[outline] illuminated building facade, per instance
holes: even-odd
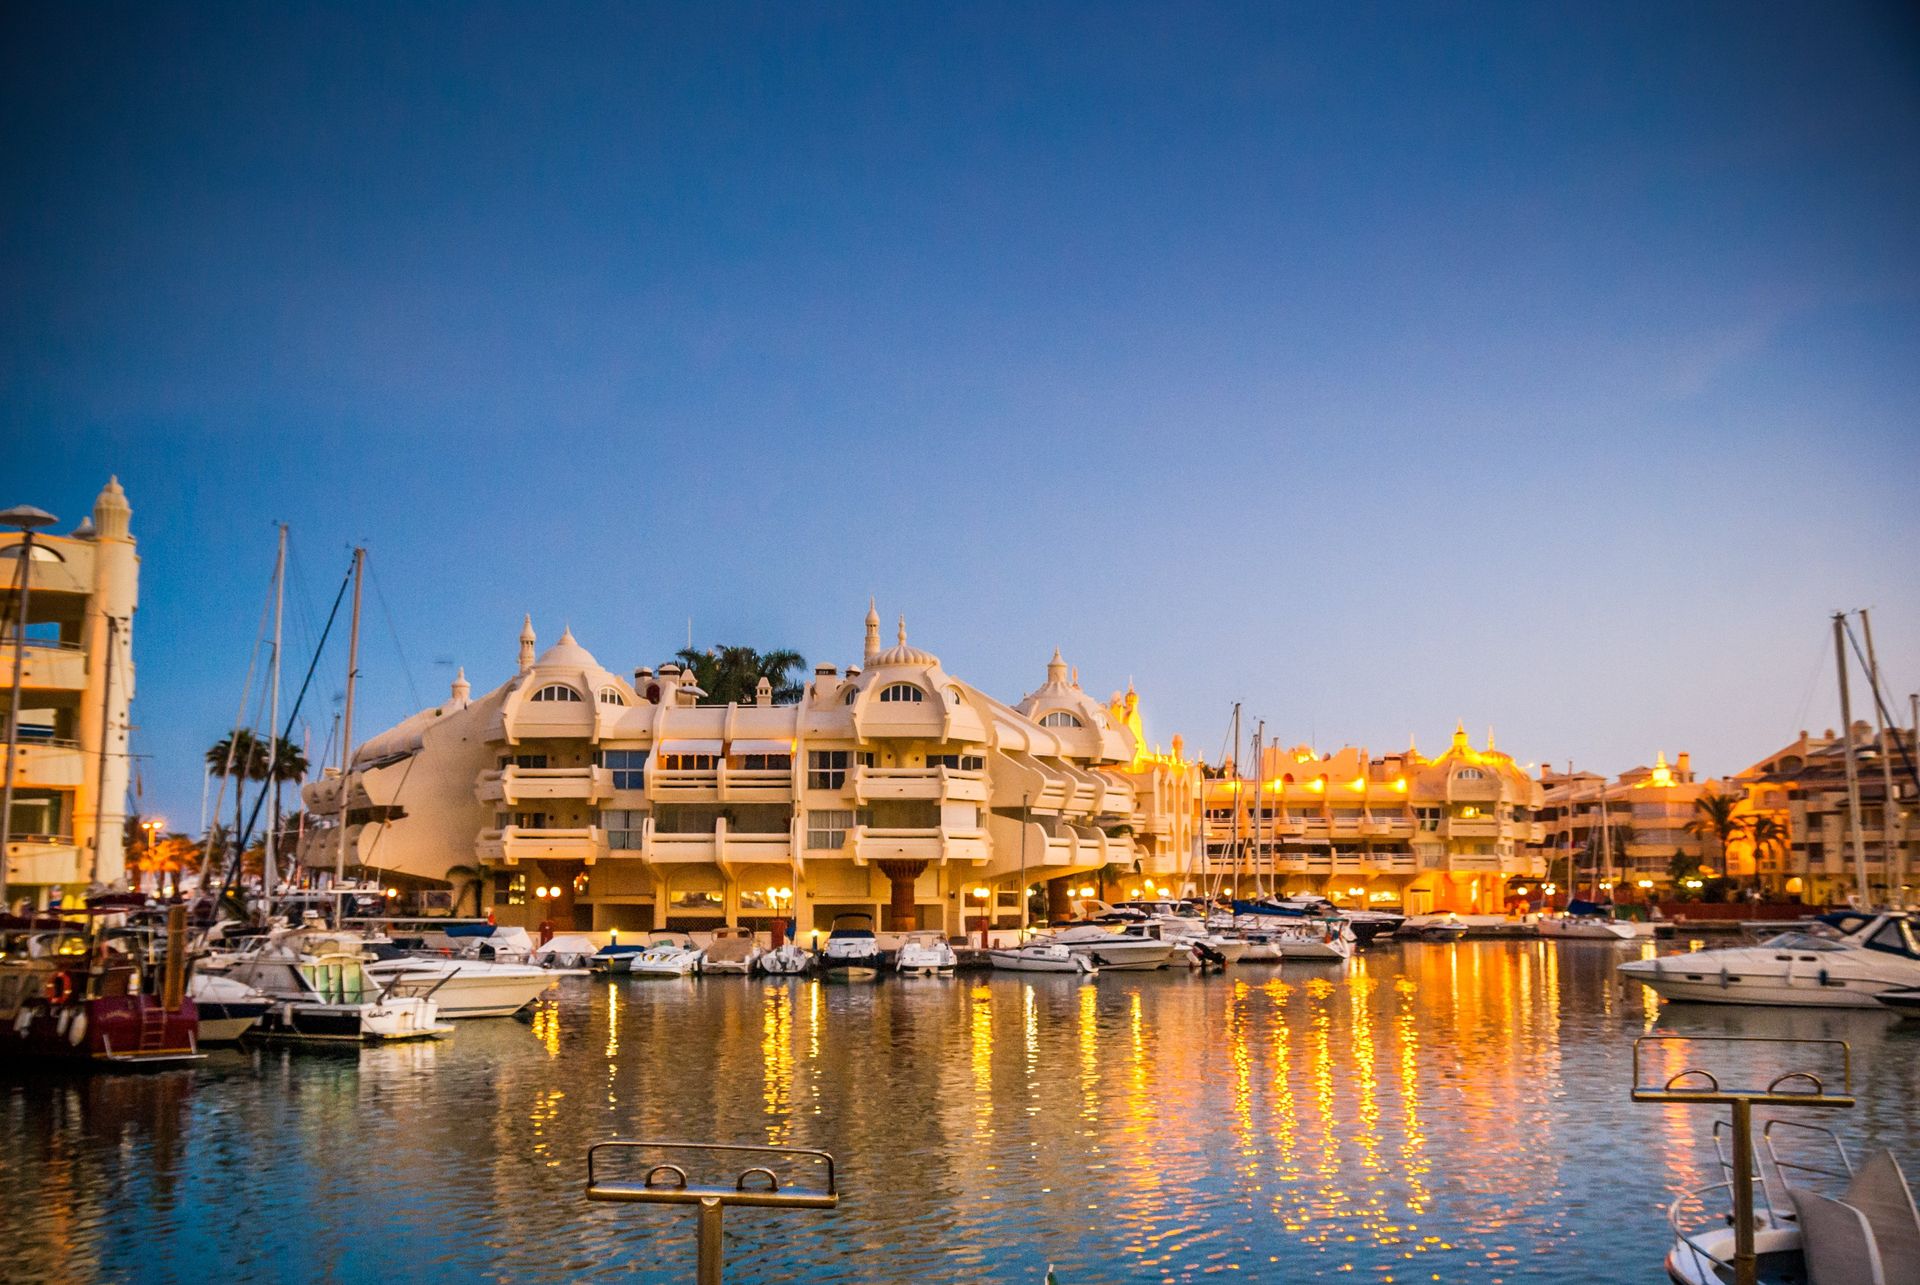
[[[1802,731],[1796,740],[1736,775],[1732,781],[1744,790],[1743,815],[1771,817],[1784,832],[1784,842],[1758,852],[1746,841],[1736,843],[1740,872],[1755,874],[1767,891],[1818,905],[1842,903],[1857,892],[1845,775],[1845,744],[1830,728],[1818,736]],[[1883,741],[1869,724],[1857,721],[1852,728],[1859,782],[1861,842],[1870,901],[1911,904],[1920,863],[1920,814],[1902,753],[1913,754],[1912,729],[1888,730]],[[1887,772],[1882,769],[1883,755],[1890,757],[1894,799],[1888,807]]]
[[[37,533],[33,539],[24,625],[19,613],[23,542],[18,531],[0,535],[0,566],[4,575],[4,647],[0,649],[0,720],[12,711],[15,639],[25,635],[15,783],[6,857],[9,895],[45,902],[55,890],[78,895],[91,884],[115,885],[124,879],[129,710],[134,691],[132,628],[137,601],[139,561],[130,528],[131,508],[115,478],[98,494],[91,515],[67,536]]]
[[[1582,889],[1592,879],[1666,886],[1676,855],[1718,870],[1719,854],[1717,840],[1690,832],[1687,827],[1699,814],[1696,804],[1701,795],[1712,790],[1738,795],[1738,787],[1696,779],[1689,753],[1682,751],[1670,766],[1663,752],[1657,752],[1653,767],[1638,766],[1610,781],[1597,773],[1541,771],[1539,780],[1543,790],[1541,856],[1545,862],[1572,853]],[[1610,865],[1603,868],[1600,861],[1603,807]]]
[[[1542,787],[1507,755],[1491,747],[1475,749],[1461,727],[1445,752],[1430,760],[1414,748],[1380,757],[1353,746],[1325,756],[1305,748],[1265,750],[1257,777],[1221,776],[1204,782],[1204,850],[1197,881],[1207,890],[1316,892],[1351,906],[1390,906],[1414,915],[1449,909],[1467,913],[1500,913],[1508,879],[1541,876],[1545,865],[1538,851]]]
[[[689,674],[674,665],[614,674],[568,634],[539,654],[530,620],[521,632],[517,673],[477,699],[461,673],[446,701],[357,746],[347,780],[347,865],[479,889],[483,908],[504,923],[551,924],[585,930],[691,929],[793,916],[802,932],[850,912],[872,914],[888,928],[930,927],[956,933],[985,913],[1004,925],[1018,922],[1021,888],[1049,885],[1058,902],[1073,883],[1106,868],[1190,863],[1192,816],[1186,764],[1146,748],[1132,691],[1103,703],[1084,692],[1056,651],[1043,684],[1016,705],[1003,704],[945,671],[936,655],[908,643],[903,621],[894,646],[882,647],[878,614],[869,610],[861,664],[816,667],[797,704],[776,706],[766,684],[754,704],[705,705]],[[313,825],[301,845],[309,869],[334,866],[343,779],[332,771],[302,791]]]

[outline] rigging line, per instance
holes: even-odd
[[[405,649],[400,640],[391,610],[384,595],[378,575],[369,571],[368,578],[372,583],[375,597],[380,606],[401,666],[402,672],[415,710],[423,709],[425,704],[421,698],[408,662]]]
[[[1831,645],[1827,631],[1823,630],[1815,659],[1809,674],[1802,700],[1793,725],[1797,728],[1805,728],[1814,694],[1822,673],[1826,668],[1826,655]]]
[[[1850,644],[1863,669],[1868,676],[1875,703],[1883,723],[1898,732],[1898,723],[1891,716],[1879,690],[1878,684],[1873,681],[1873,670],[1869,665],[1858,639],[1853,633],[1850,623],[1843,620],[1843,628]],[[1920,787],[1920,774],[1903,740],[1896,733],[1893,743],[1906,772]],[[1851,738],[1851,728],[1845,730],[1845,734]]]
[[[203,782],[203,817],[209,829],[202,835],[203,853],[199,875],[202,886],[207,882],[215,855],[214,845],[209,841],[222,813],[225,789],[234,769],[241,740],[239,734],[245,727],[249,697],[265,637],[273,595],[270,589],[263,599],[254,642],[250,655],[239,706],[227,740],[228,753],[218,772],[219,784],[215,790],[211,811],[206,806],[206,790]]]
[[[352,573],[350,569],[337,593],[318,647],[308,666],[288,716],[284,735],[291,732],[321,659],[327,636],[336,620],[345,593],[352,580]],[[248,817],[240,834],[236,836],[226,873],[222,880],[219,897],[224,898],[236,880],[247,840],[268,796],[265,790],[256,799],[252,813]],[[273,763],[273,752],[269,750],[269,776]],[[346,777],[343,764],[342,781]]]

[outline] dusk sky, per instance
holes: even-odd
[[[77,522],[110,472],[125,483],[144,560],[135,638],[144,807],[186,827],[199,810],[201,752],[233,721],[271,570],[274,521],[294,532],[288,666],[301,666],[355,541],[370,548],[360,727],[369,734],[443,694],[458,662],[481,691],[510,675],[523,611],[548,644],[566,624],[612,670],[659,663],[687,639],[795,647],[811,661],[856,661],[869,594],[956,674],[1009,701],[1038,684],[1056,644],[1098,694],[1136,682],[1152,734],[1217,756],[1233,700],[1283,741],[1440,749],[1458,718],[1519,758],[1614,772],[1683,749],[1720,774],[1838,720],[1826,613],[1869,605],[1888,678],[1904,701],[1920,665],[1920,30],[1911,7],[1892,5],[1147,6],[7,6],[0,48],[0,469],[5,495]],[[329,656],[313,711],[316,743],[337,707],[345,658]]]

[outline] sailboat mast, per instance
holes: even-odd
[[[1845,631],[1845,612],[1835,612],[1832,617],[1842,721],[1845,777],[1848,802],[1848,825],[1855,870],[1856,894],[1860,907],[1864,909],[1870,904],[1864,854],[1864,840],[1860,825],[1860,797],[1857,765],[1851,727],[1851,715]]]
[[[1259,895],[1262,889],[1261,878],[1261,864],[1264,851],[1262,839],[1263,828],[1262,815],[1265,809],[1263,756],[1264,752],[1264,718],[1257,722],[1252,759],[1254,799],[1253,828],[1253,878],[1255,895]]]
[[[353,597],[350,624],[348,664],[341,732],[340,794],[337,820],[336,883],[344,883],[347,846],[347,820],[351,788],[352,729],[357,668],[357,657],[365,549],[356,546],[353,558]]]
[[[90,884],[98,884],[104,824],[107,813],[107,787],[109,748],[111,744],[113,667],[117,638],[118,619],[108,614],[104,618],[106,626],[106,646],[103,669],[100,745],[97,764],[96,811]],[[150,856],[153,834],[147,830],[146,835]]]
[[[1890,742],[1881,696],[1881,686],[1868,609],[1862,608],[1859,612],[1862,624],[1875,717],[1875,723],[1883,781],[1883,800],[1881,814],[1881,827],[1883,839],[1883,869],[1888,881],[1890,904],[1904,903],[1904,879],[1897,870],[1903,850],[1903,827],[1898,824],[1900,813],[1896,806],[1893,781],[1893,760],[1897,747]]]
[[[1604,778],[1600,785],[1600,813],[1601,839],[1600,860],[1596,865],[1593,878],[1596,901],[1601,867],[1611,872],[1611,848],[1610,821],[1605,794],[1606,784]]]
[[[1232,728],[1232,758],[1234,766],[1234,787],[1231,793],[1233,805],[1232,819],[1233,881],[1232,897],[1237,898],[1241,895],[1239,881],[1242,856],[1241,803],[1244,792],[1241,750],[1241,705],[1236,701],[1233,707]]]
[[[269,791],[268,824],[264,838],[263,873],[263,922],[271,922],[274,895],[277,884],[277,847],[280,824],[280,771],[282,767],[279,716],[284,588],[288,528],[285,522],[278,524],[270,681],[267,757],[267,784]]]

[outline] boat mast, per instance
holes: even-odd
[[[1834,612],[1832,617],[1842,721],[1845,777],[1848,802],[1848,825],[1855,870],[1856,894],[1860,908],[1865,909],[1870,903],[1864,853],[1864,841],[1860,825],[1860,797],[1857,765],[1851,730],[1851,716],[1845,631],[1845,612]]]
[[[1598,900],[1598,886],[1601,867],[1611,871],[1611,847],[1610,822],[1605,794],[1606,785],[1603,777],[1600,786],[1600,817],[1601,835],[1600,858],[1594,869],[1592,882],[1595,895],[1594,900]]]
[[[347,672],[341,734],[340,794],[337,817],[336,884],[345,883],[347,841],[347,821],[351,784],[350,773],[352,754],[352,727],[357,669],[358,634],[360,617],[365,549],[357,546],[353,552],[353,596],[350,624]]]
[[[1880,678],[1868,609],[1862,608],[1859,612],[1862,624],[1873,703],[1884,789],[1881,820],[1883,840],[1883,868],[1889,885],[1889,903],[1897,906],[1904,903],[1904,880],[1897,870],[1903,850],[1904,827],[1896,823],[1900,814],[1895,801],[1892,761],[1897,748],[1889,741],[1887,721],[1883,713]]]
[[[1235,702],[1233,707],[1232,724],[1232,754],[1235,788],[1231,793],[1233,808],[1232,812],[1233,886],[1231,897],[1236,898],[1240,897],[1239,880],[1242,855],[1241,806],[1243,793],[1241,748],[1241,703]]]
[[[1264,851],[1262,840],[1262,813],[1264,809],[1264,771],[1263,764],[1264,742],[1264,718],[1257,721],[1252,759],[1253,767],[1254,800],[1253,827],[1253,876],[1255,894],[1260,895],[1262,890],[1261,877],[1261,863]]]
[[[269,791],[268,824],[264,838],[262,923],[271,922],[277,877],[277,844],[280,825],[280,798],[281,740],[279,726],[279,705],[281,670],[282,628],[287,539],[287,524],[283,522],[278,525],[277,551],[274,578],[275,585],[269,698],[267,783]]]

